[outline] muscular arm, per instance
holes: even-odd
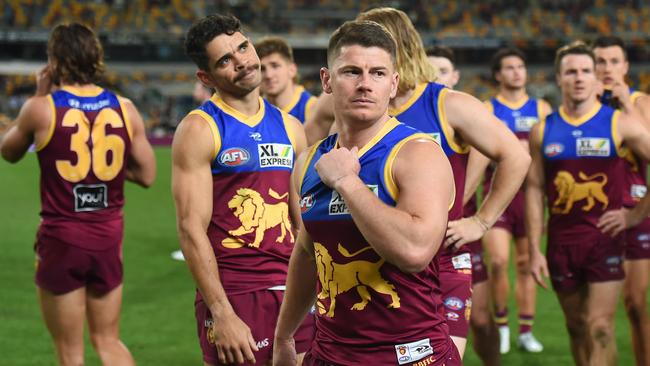
[[[416,140],[406,143],[398,153],[394,163],[392,173],[399,192],[397,207],[390,207],[376,197],[361,180],[357,174],[346,174],[333,179],[325,179],[321,173],[322,161],[318,162],[316,168],[324,182],[334,188],[342,195],[359,230],[377,253],[382,257],[405,272],[412,273],[421,271],[428,265],[439,248],[445,233],[449,206],[453,200],[454,188],[451,168],[440,146],[430,141]],[[349,152],[346,148],[331,151],[335,154]],[[342,161],[338,161],[333,164],[344,165]]]
[[[289,115],[289,120],[288,127],[292,136],[293,136],[292,141],[295,151],[295,156],[299,157],[306,148],[307,144],[303,126],[297,119]],[[301,220],[301,217],[299,201],[300,200],[298,188],[294,187],[295,182],[292,177],[290,184],[289,201],[291,223],[293,223],[292,228],[294,232],[294,237],[298,237],[297,235],[299,228],[299,224]],[[294,165],[294,171],[298,168],[297,161]]]
[[[304,127],[308,145],[311,145],[328,136],[331,128],[334,122],[334,112],[333,99],[332,94],[322,93],[314,104],[309,116],[305,122]]]
[[[180,123],[175,134],[172,146],[172,191],[176,206],[177,226],[181,249],[198,288],[215,321],[220,326],[215,328],[215,337],[221,362],[232,362],[236,357],[235,353],[241,351],[246,359],[253,359],[252,350],[257,350],[249,329],[236,315],[228,299],[220,280],[217,261],[207,234],[207,229],[212,215],[213,191],[211,171],[211,163],[215,149],[212,133],[206,121],[195,115],[190,115]],[[224,356],[220,348],[233,353]]]
[[[621,137],[622,143],[629,147],[635,154],[645,161],[650,161],[650,131],[646,128],[645,123],[638,123],[639,113],[634,113],[628,114],[622,113],[619,118],[618,131]],[[629,212],[627,227],[632,227],[637,225],[642,220],[650,214],[650,194],[646,194],[636,206]]]
[[[10,124],[13,126],[9,128],[7,132],[0,136],[0,151],[3,158],[8,162],[15,163],[22,159],[22,158],[34,141],[37,133],[42,130],[44,135],[51,122],[51,110],[49,102],[45,96],[37,96],[29,99],[23,105],[16,120]]]
[[[293,336],[304,319],[315,300],[316,290],[316,284],[318,280],[314,258],[313,242],[304,228],[300,218],[293,223],[299,227],[297,239],[293,249],[289,264],[286,292],[281,307],[275,332],[274,365],[295,365],[295,345],[293,341]],[[292,178],[292,186],[296,190],[292,192],[298,197],[300,186],[299,177],[305,164],[306,154],[302,154],[296,164]]]
[[[525,197],[525,222],[531,257],[531,269],[533,276],[538,283],[546,288],[546,284],[542,278],[542,274],[548,276],[548,272],[546,260],[540,249],[540,244],[543,233],[544,207],[544,181],[543,158],[541,148],[541,132],[540,125],[538,124],[532,127],[530,135],[529,143],[532,162],[527,175]]]
[[[470,148],[468,160],[463,198],[463,205],[466,205],[475,193],[490,162],[491,161],[474,148]]]
[[[136,108],[130,100],[121,97],[121,102],[125,109],[124,113],[127,113],[131,126],[131,150],[128,158],[126,172],[126,178],[144,187],[148,187],[152,185],[156,176],[156,162],[152,147],[146,137],[144,124],[142,119]]]
[[[496,164],[492,187],[488,195],[484,198],[483,203],[476,214],[490,226],[495,222],[505,209],[520,187],[526,175],[530,162],[530,157],[515,137],[504,124],[497,120],[484,104],[475,98],[467,94],[455,91],[451,91],[445,96],[444,105],[448,121],[458,137],[473,147]]]

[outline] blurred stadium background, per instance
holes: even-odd
[[[318,71],[325,61],[325,49],[329,35],[337,26],[371,6],[392,6],[406,11],[420,32],[426,46],[441,44],[452,47],[457,53],[457,66],[461,71],[460,89],[486,100],[494,91],[489,70],[489,58],[501,46],[514,45],[524,50],[528,59],[529,93],[557,105],[558,99],[552,66],[555,48],[575,39],[591,39],[598,35],[615,34],[626,39],[631,66],[630,84],[647,93],[650,89],[650,3],[642,0],[490,0],[486,1],[456,0],[451,1],[253,0],[184,1],[180,0],[105,0],[83,1],[61,0],[0,0],[0,126],[15,118],[21,105],[34,92],[34,73],[46,63],[45,46],[50,28],[60,22],[83,21],[96,29],[104,43],[108,71],[104,85],[132,99],[142,113],[151,139],[162,144],[168,143],[177,123],[194,105],[192,94],[195,68],[183,55],[182,42],[184,32],[194,20],[212,12],[231,13],[242,19],[252,40],[270,34],[286,37],[293,48],[303,84],[315,94],[320,94]],[[122,321],[123,338],[141,365],[200,365],[193,318],[193,284],[184,264],[170,260],[170,252],[178,248],[169,183],[170,150],[162,145],[157,151],[159,174],[156,186],[146,191],[130,185],[127,190],[125,252],[125,291]],[[0,281],[2,288],[0,296],[0,365],[55,365],[54,352],[39,313],[32,282],[34,263],[32,248],[39,211],[37,164],[31,153],[17,168],[0,162]],[[504,365],[572,365],[561,309],[552,293],[540,290],[535,331],[547,348],[539,355],[524,354],[515,349],[504,357]],[[621,365],[632,365],[632,359],[627,322],[620,306],[616,324]],[[468,349],[466,365],[479,365],[476,356]],[[100,364],[88,347],[89,365]],[[512,315],[511,326],[517,323]]]

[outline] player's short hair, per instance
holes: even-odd
[[[100,82],[105,69],[104,60],[104,52],[100,41],[91,28],[79,23],[58,24],[51,32],[47,45],[47,53],[51,69],[50,74],[54,84],[69,83],[87,84]]]
[[[504,58],[514,56],[520,58],[526,64],[526,59],[525,55],[522,51],[517,48],[512,47],[503,48],[498,50],[492,57],[491,62],[491,72],[493,79],[497,73],[501,70],[502,66],[502,61]]]
[[[400,77],[398,89],[404,91],[415,88],[418,83],[424,83],[436,80],[436,69],[428,62],[421,38],[410,19],[403,11],[387,7],[382,7],[369,10],[359,14],[356,19],[376,22],[385,27],[393,37],[399,46],[396,52],[396,68]]]
[[[237,32],[241,32],[241,23],[235,16],[229,15],[214,14],[205,17],[193,24],[187,32],[184,44],[186,54],[201,70],[209,71],[209,58],[206,49],[206,45],[216,37],[222,34],[231,35]]]
[[[432,57],[442,57],[448,59],[454,66],[456,61],[455,58],[455,54],[453,50],[449,47],[442,45],[435,45],[426,49],[426,55]]]
[[[270,36],[260,39],[254,46],[256,51],[260,59],[270,55],[276,53],[280,55],[288,61],[294,62],[293,51],[291,47],[283,38]]]
[[[626,60],[627,60],[627,53],[625,45],[623,39],[617,36],[600,36],[593,41],[591,45],[592,50],[596,48],[601,48],[612,47],[616,46],[620,47]]]
[[[570,55],[586,55],[590,57],[595,65],[595,57],[593,51],[585,42],[579,40],[573,42],[558,49],[556,53],[554,65],[556,74],[560,74],[560,68],[562,60],[565,56]]]
[[[353,21],[347,21],[336,30],[330,38],[327,51],[327,58],[329,66],[331,67],[335,58],[339,56],[341,48],[345,46],[358,45],[364,47],[377,47],[382,49],[389,53],[394,66],[396,62],[396,43],[393,37],[385,27],[373,21],[362,21],[357,20]]]

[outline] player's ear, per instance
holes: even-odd
[[[391,79],[391,90],[390,97],[391,99],[395,97],[397,93],[399,84],[399,75],[397,71],[395,71],[392,76]]]
[[[290,62],[289,67],[289,73],[291,78],[295,80],[297,73],[298,73],[297,66],[294,62]]]
[[[196,76],[200,82],[204,85],[209,88],[214,88],[214,83],[212,82],[212,78],[210,74],[204,70],[200,69],[198,69],[196,73]]]
[[[331,82],[331,76],[330,71],[327,67],[322,67],[320,70],[320,75],[323,92],[330,94],[332,93]]]

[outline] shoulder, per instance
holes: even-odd
[[[54,104],[51,95],[46,95],[44,96],[35,96],[28,99],[22,106],[18,116],[18,123],[24,127],[30,127],[34,129],[38,129],[42,126],[47,126],[48,128],[53,116],[54,110]]]

